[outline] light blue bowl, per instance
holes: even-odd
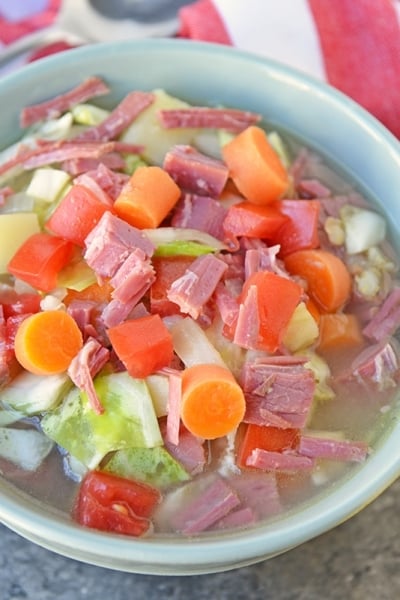
[[[164,88],[173,94],[201,104],[223,104],[259,112],[269,121],[292,132],[334,160],[355,178],[386,215],[394,238],[399,239],[400,205],[397,198],[400,187],[400,144],[383,126],[353,102],[331,88],[278,64],[225,47],[174,40],[154,40],[90,46],[60,54],[38,62],[0,81],[1,107],[0,122],[1,148],[19,138],[18,115],[23,107],[67,90],[88,76],[99,75],[106,79],[113,91],[110,103],[114,103],[134,88],[146,90]],[[397,412],[379,438],[374,452],[363,465],[354,469],[351,476],[337,484],[331,492],[271,523],[245,531],[190,540],[174,538],[138,540],[103,534],[77,526],[66,516],[33,500],[4,481],[0,481],[0,519],[19,534],[51,550],[82,561],[124,571],[149,574],[190,574],[215,572],[246,565],[272,557],[315,537],[349,518],[370,502],[400,475],[400,424]]]

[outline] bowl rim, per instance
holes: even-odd
[[[49,519],[49,512],[0,479],[0,521],[26,538],[60,554],[102,566],[133,572],[155,574],[169,573],[176,574],[208,573],[253,563],[283,552],[323,533],[348,519],[372,501],[400,476],[400,456],[396,456],[396,437],[400,436],[400,419],[395,419],[390,430],[379,445],[385,445],[385,451],[372,454],[364,464],[328,496],[322,498],[317,502],[319,514],[315,514],[315,504],[303,507],[286,516],[283,523],[278,519],[262,527],[220,534],[218,539],[207,537],[197,539],[155,538],[134,539],[111,535],[83,528],[52,511],[53,518]],[[379,121],[351,99],[329,85],[276,61],[230,47],[217,44],[176,39],[146,39],[117,42],[108,42],[85,46],[42,59],[4,77],[0,83],[0,87],[11,89],[25,80],[27,76],[32,80],[38,75],[70,63],[72,57],[83,60],[111,51],[115,53],[140,50],[163,52],[183,52],[187,55],[220,56],[230,61],[238,61],[245,65],[257,65],[271,76],[309,87],[317,94],[358,122],[359,126],[383,146],[400,168],[400,142]]]

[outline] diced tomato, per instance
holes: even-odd
[[[143,378],[160,369],[169,365],[173,358],[173,348],[172,337],[159,315],[155,314],[125,321],[118,325],[107,330],[107,332],[115,352],[126,368],[130,375],[134,377]]]
[[[230,206],[223,224],[224,232],[227,238],[245,236],[251,238],[256,238],[269,239],[276,234],[279,229],[289,220],[278,208],[279,205],[257,205],[251,202],[246,201]]]
[[[161,497],[158,490],[144,483],[99,471],[91,471],[85,477],[81,485],[74,509],[74,517],[83,526],[126,535],[139,536],[145,534],[151,525],[149,518],[152,514]]]
[[[278,452],[295,448],[299,440],[300,430],[293,428],[284,429],[271,426],[263,426],[251,423],[246,425],[245,432],[239,446],[237,454],[237,463],[239,467],[246,467],[246,462],[253,450],[257,448],[269,451]]]
[[[318,223],[320,210],[320,200],[307,200],[283,199],[274,204],[287,219],[274,237],[274,242],[281,245],[280,256],[286,256],[291,253],[303,249],[311,249],[319,247]]]
[[[153,257],[152,262],[156,274],[156,278],[150,289],[150,307],[152,314],[156,313],[163,317],[166,316],[180,313],[180,309],[178,305],[167,298],[167,292],[173,282],[183,275],[195,258],[187,256],[176,256],[174,257]]]
[[[245,299],[251,286],[256,286],[257,290],[257,298],[259,322],[259,335],[258,348],[270,352],[275,352],[278,348],[293,313],[300,300],[302,293],[302,288],[295,282],[287,278],[268,271],[260,271],[251,275],[245,282],[240,298],[240,303]]]
[[[3,308],[3,314],[6,319],[11,316],[22,315],[28,313],[37,313],[40,309],[41,295],[34,293],[28,293],[18,294],[13,290],[12,290],[5,296],[0,294],[0,303]]]
[[[73,186],[60,203],[45,225],[47,229],[56,235],[79,246],[84,247],[84,240],[106,211],[110,211],[110,205],[103,203],[90,189],[78,184]]]
[[[72,257],[74,250],[73,244],[59,237],[54,236],[44,232],[40,232],[32,235],[23,243],[14,255],[8,265],[8,271],[17,278],[22,280],[39,290],[48,292],[55,288],[57,284],[57,276],[61,269],[68,264]]]

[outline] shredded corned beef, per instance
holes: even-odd
[[[98,397],[94,386],[93,379],[106,363],[108,362],[110,353],[108,349],[102,346],[97,340],[90,338],[85,343],[83,347],[71,362],[68,371],[68,375],[76,386],[81,390],[87,393],[89,402],[93,410],[98,414],[104,413],[104,409]]]
[[[400,287],[395,287],[387,297],[381,306],[377,310],[375,314],[363,330],[363,334],[368,338],[374,341],[379,342],[393,335],[400,325]]]
[[[188,107],[190,108],[170,109],[163,109],[158,112],[158,116],[161,123],[164,128],[220,128],[235,133],[242,131],[251,125],[258,123],[261,119],[261,115],[247,111],[232,109],[228,109],[201,107]]]
[[[112,277],[124,261],[135,248],[139,248],[148,256],[152,256],[154,249],[153,245],[144,233],[128,224],[127,222],[119,218],[107,211],[87,237],[85,241],[86,249],[84,257],[89,266],[91,266],[99,277]]]
[[[169,383],[168,388],[167,415],[167,423],[165,435],[165,440],[176,446],[179,444],[180,422],[181,401],[182,383],[181,373],[178,371],[169,370],[167,374]]]
[[[205,490],[193,499],[191,503],[173,517],[174,525],[175,529],[186,535],[193,535],[199,533],[208,529],[240,504],[240,501],[237,495],[229,485],[222,478],[216,477],[211,479],[210,483]]]
[[[312,458],[321,458],[344,461],[350,461],[361,462],[365,460],[368,452],[368,445],[364,442],[353,442],[346,440],[340,440],[309,436],[301,434],[298,449],[299,454]]]
[[[280,245],[275,245],[270,247],[252,248],[248,249],[245,254],[244,266],[245,270],[245,278],[247,279],[254,273],[258,271],[270,271],[282,276],[287,277],[288,275],[284,269],[283,262],[277,258],[280,250]]]
[[[331,196],[331,190],[319,181],[315,179],[302,179],[297,183],[296,189],[298,193],[300,198],[308,199],[315,198],[325,198]]]
[[[74,183],[82,183],[83,179],[87,187],[99,189],[99,188],[114,202],[120,193],[123,187],[129,179],[129,175],[114,171],[107,165],[107,161],[103,162],[102,158],[100,162],[95,160],[96,164],[93,169],[89,169],[74,179]]]
[[[243,420],[246,423],[251,423],[262,426],[271,426],[285,429],[292,428],[293,424],[278,414],[273,412],[265,407],[258,396],[252,396],[248,394],[246,396],[246,411]]]
[[[110,114],[98,125],[90,127],[79,134],[73,139],[76,141],[106,141],[117,138],[136,118],[142,111],[153,103],[154,99],[154,94],[148,92],[134,91],[126,95],[124,98]]]
[[[65,93],[55,97],[48,101],[26,107],[21,111],[20,118],[20,123],[21,127],[27,127],[41,120],[46,120],[58,117],[64,112],[68,110],[77,104],[98,96],[108,94],[110,90],[103,80],[97,77],[90,77],[82,83]]]
[[[206,462],[206,455],[204,445],[204,440],[196,437],[191,433],[180,423],[179,438],[179,443],[178,445],[172,442],[168,439],[166,428],[167,428],[167,423],[165,419],[160,422],[160,430],[167,450],[185,469],[190,475],[194,476],[203,472]]]
[[[61,168],[72,176],[77,176],[95,170],[100,166],[105,166],[110,169],[121,170],[125,168],[126,162],[124,158],[118,152],[111,152],[98,159],[94,158],[75,158],[64,161],[61,165]]]
[[[226,214],[226,208],[214,198],[186,193],[175,208],[171,221],[171,225],[175,227],[190,228],[205,232],[220,240],[224,240],[224,234],[222,225]]]
[[[245,299],[240,303],[237,318],[234,327],[234,331],[233,342],[239,346],[246,349],[256,349],[259,342],[260,318],[258,306],[258,291],[257,286],[251,285],[248,290]]]
[[[182,313],[189,314],[192,318],[197,319],[200,315],[203,308],[214,292],[221,278],[227,267],[225,263],[211,254],[206,254],[195,259],[182,276],[173,282],[167,293],[168,299],[178,305]]]
[[[229,478],[229,485],[236,491],[241,503],[240,507],[249,507],[258,519],[263,519],[281,512],[282,506],[276,476],[274,472],[255,472],[248,470],[239,475]]]
[[[167,152],[164,159],[163,167],[183,190],[196,194],[218,198],[222,191],[228,179],[229,171],[227,167],[222,161],[210,157],[201,153],[190,145],[176,145]]]
[[[276,356],[262,361],[246,362],[241,372],[241,383],[246,396],[250,395],[254,410],[258,410],[261,415],[263,408],[277,415],[295,427],[304,427],[307,421],[315,392],[315,380],[312,371],[304,366],[304,360],[293,357],[282,357]],[[257,396],[259,400],[259,408],[255,408]]]
[[[373,383],[377,385],[378,389],[382,391],[396,386],[399,380],[399,354],[393,343],[387,342],[380,342],[362,351],[351,365],[349,370],[346,370],[339,378],[342,382],[352,378],[369,385]]]
[[[292,453],[276,452],[257,448],[254,449],[249,457],[246,461],[247,466],[256,468],[267,471],[290,471],[311,470],[314,466],[314,459],[309,457]]]

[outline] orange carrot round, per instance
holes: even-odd
[[[361,347],[364,343],[364,339],[358,319],[354,314],[339,313],[321,315],[320,324],[320,338],[318,347],[320,351],[337,350],[341,350],[352,347],[357,346]]]
[[[280,198],[288,186],[288,174],[279,157],[269,142],[266,133],[262,128],[255,126],[250,126],[222,147],[223,158],[229,169],[231,177],[237,188],[247,200],[256,204],[268,204]]]
[[[302,277],[307,283],[307,290],[311,297],[323,311],[328,313],[335,312],[347,302],[350,296],[352,284],[351,276],[344,262],[337,256],[327,251],[318,249],[296,251],[285,258],[285,266],[290,273]]]
[[[126,221],[133,226],[140,229],[147,228],[157,228],[177,202],[181,195],[180,189],[169,174],[163,168],[156,166],[142,166],[137,168],[115,201],[114,205],[114,209],[118,216]]]
[[[230,371],[226,368],[213,364],[200,364],[184,369],[182,380],[182,394],[181,415],[182,421],[187,429],[193,434],[205,439],[213,439],[227,435],[237,427],[244,417],[245,409],[245,398],[242,390]]]
[[[23,320],[15,335],[15,354],[18,361],[26,370],[32,373],[43,375],[61,373],[66,371],[71,361],[81,348],[83,344],[82,335],[74,319],[66,312],[58,310],[40,312],[32,315]]]

